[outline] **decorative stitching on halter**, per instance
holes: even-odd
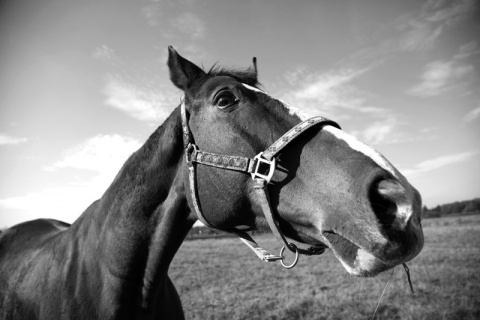
[[[249,172],[249,166],[251,159],[245,157],[237,156],[229,156],[208,152],[197,150],[191,157],[191,161],[202,164],[215,167],[219,167],[225,169],[245,172]]]

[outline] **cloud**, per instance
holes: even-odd
[[[365,68],[341,68],[322,73],[314,72],[309,72],[302,68],[298,68],[285,74],[284,79],[293,89],[288,90],[282,89],[275,90],[280,98],[300,106],[305,111],[313,115],[321,114],[330,116],[331,117],[335,115],[337,119],[346,118],[345,110],[357,112],[373,116],[381,116],[387,113],[385,109],[372,106],[367,103],[367,99],[369,93],[362,91],[352,84],[359,77],[370,70],[372,68],[369,67]]]
[[[113,48],[104,44],[94,49],[91,55],[93,58],[104,63],[113,70],[120,71],[126,72],[126,65],[124,60],[117,54]]]
[[[480,104],[479,106],[475,108],[469,112],[463,117],[463,121],[466,122],[471,122],[479,118],[480,116]]]
[[[106,45],[102,45],[96,48],[95,48],[92,54],[93,57],[100,60],[105,60],[109,61],[110,60],[114,60],[118,58],[113,49]]]
[[[21,221],[38,218],[40,213],[47,217],[72,222],[95,200],[101,197],[130,155],[140,147],[141,143],[134,138],[121,136],[117,134],[98,135],[88,139],[83,142],[64,151],[62,158],[44,169],[48,171],[61,171],[63,176],[68,176],[71,182],[52,184],[40,191],[20,196],[0,199],[0,206],[3,212],[2,221],[5,225],[12,225]],[[85,179],[85,175],[80,176],[71,169],[90,171],[93,175]]]
[[[173,8],[178,8],[178,10],[185,11],[198,10],[197,5],[200,2],[197,0],[144,0],[144,4],[141,8],[141,13],[149,26],[154,27],[160,27],[163,29],[165,26],[162,22],[168,19],[163,18],[165,17],[164,12],[171,12]],[[169,33],[167,30],[167,34]]]
[[[111,73],[106,75],[105,82],[102,92],[105,97],[104,102],[106,105],[123,112],[136,119],[149,122],[153,124],[158,124],[164,121],[178,104],[179,99],[179,95],[172,87],[169,82],[146,69],[127,63],[110,47],[106,45],[102,45],[95,49],[92,54],[94,58],[106,63],[110,66]],[[165,66],[165,61],[162,61],[162,66]]]
[[[147,22],[150,26],[155,27],[159,25],[161,21],[162,11],[162,7],[161,0],[148,0],[146,4],[141,8],[141,13]]]
[[[23,138],[13,137],[6,134],[1,134],[0,132],[0,145],[16,145],[18,144],[27,142],[28,140],[27,138]]]
[[[128,137],[121,136],[116,133],[111,135],[98,135],[88,139],[80,144],[69,149],[64,152],[63,158],[45,169],[50,170],[57,170],[67,168],[82,169],[104,174],[119,171],[122,165],[130,155],[140,147],[141,143],[135,139]]]
[[[306,76],[308,79],[307,84],[298,90],[296,92],[295,97],[302,99],[318,99],[319,96],[325,96],[329,92],[346,85],[367,71],[367,69],[353,70],[355,69],[342,69],[321,74],[305,74],[304,70],[298,70],[294,73],[289,75],[291,84],[293,80],[295,82]]]
[[[101,197],[105,189],[92,188],[91,186],[61,186],[57,187],[51,187],[35,193],[31,193],[21,196],[0,199],[0,208],[2,208],[2,217],[0,227],[9,226],[25,221],[36,219],[40,216],[46,218],[51,218],[72,223],[92,202]]]
[[[321,115],[339,121],[352,120],[349,132],[370,144],[385,144],[400,143],[416,139],[399,132],[400,122],[397,115],[388,109],[376,106],[370,102],[376,98],[374,94],[367,92],[356,87],[354,82],[362,76],[373,69],[375,65],[364,68],[338,68],[323,73],[309,72],[302,68],[298,68],[285,74],[284,79],[293,89],[276,88],[274,96],[291,103],[311,115]]]
[[[413,177],[423,173],[439,169],[452,164],[464,162],[468,161],[474,156],[478,154],[478,151],[470,151],[468,152],[462,152],[464,153],[446,155],[435,158],[418,163],[414,168],[402,170],[403,174],[409,177]]]
[[[420,76],[421,80],[419,83],[410,88],[407,92],[408,94],[421,97],[431,97],[440,95],[449,92],[464,93],[467,85],[473,80],[474,67],[471,65],[463,64],[453,59],[448,61],[435,61],[430,63],[425,66],[422,75]]]
[[[399,40],[399,49],[406,51],[413,51],[430,49],[445,32],[449,30],[460,22],[473,15],[477,9],[478,5],[476,0],[431,0],[425,2],[421,8],[420,12],[415,16],[397,23],[396,28],[403,31],[401,38]]]
[[[106,97],[105,104],[114,108],[122,111],[134,118],[139,120],[158,123],[163,122],[168,116],[176,105],[175,100],[176,98],[178,103],[178,96],[170,94],[159,94],[160,88],[156,88],[156,90],[151,90],[145,87],[140,87],[128,82],[117,76],[108,76],[106,84],[103,92]]]
[[[480,54],[480,49],[479,51],[478,45],[476,41],[472,41],[470,42],[465,44],[461,46],[460,47],[457,54],[454,57],[455,60],[460,60],[468,58],[474,55],[476,55]]]
[[[395,118],[391,117],[384,120],[375,122],[370,126],[365,129],[361,134],[362,138],[368,143],[373,144],[378,144],[388,142],[388,140],[391,140],[391,136],[394,131],[395,127],[397,126],[397,122]]]
[[[477,0],[435,0],[431,1],[425,1],[419,10],[405,14],[394,20],[386,25],[382,25],[377,36],[373,35],[368,42],[374,43],[379,40],[379,43],[374,44],[359,51],[340,61],[339,65],[359,64],[361,62],[365,64],[382,61],[396,56],[395,54],[401,52],[409,52],[426,51],[432,49],[439,41],[443,35],[461,22],[475,16],[478,9],[479,5]],[[469,50],[476,45],[474,43],[466,46],[463,46],[465,50]]]
[[[176,30],[188,36],[193,40],[198,40],[204,38],[206,33],[206,29],[205,22],[202,20],[195,14],[191,12],[184,12],[174,19],[171,20],[170,23]]]
[[[377,121],[371,122],[364,118],[360,121],[362,125],[369,124],[361,130],[351,130],[349,133],[355,136],[369,144],[374,145],[385,144],[396,144],[422,140],[432,140],[438,138],[431,134],[427,136],[426,134],[418,135],[414,135],[411,131],[406,132],[401,130],[401,126],[407,125],[398,120],[398,115],[392,114],[388,114]],[[430,130],[419,130],[424,133]]]

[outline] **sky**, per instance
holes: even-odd
[[[166,64],[168,44],[174,46],[181,55],[207,69],[217,62],[226,66],[247,67],[257,56],[260,81],[266,92],[314,115],[320,115],[337,121],[343,129],[376,148],[394,164],[422,194],[424,204],[430,208],[439,204],[480,197],[480,4],[477,0],[361,0],[309,1],[129,0],[2,0],[0,8],[0,228],[40,217],[72,222],[95,200],[101,197],[128,156],[138,149],[179,103],[181,92],[170,83]]]

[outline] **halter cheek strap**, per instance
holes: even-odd
[[[254,158],[250,158],[238,156],[231,156],[202,151],[194,144],[188,123],[185,104],[182,100],[181,110],[182,126],[186,159],[189,171],[189,181],[191,198],[194,209],[197,216],[200,221],[207,226],[234,234],[239,237],[242,241],[256,253],[258,257],[264,261],[275,261],[280,260],[283,266],[287,268],[291,268],[296,264],[299,254],[310,255],[316,255],[324,252],[327,246],[316,247],[312,247],[305,249],[297,248],[295,244],[289,243],[281,231],[279,224],[271,207],[267,186],[271,179],[276,167],[276,156],[280,151],[301,134],[310,128],[317,125],[330,125],[340,128],[338,124],[328,119],[318,116],[310,118],[298,124],[291,129],[264,151],[257,154]],[[208,222],[201,209],[198,197],[196,182],[196,164],[200,164],[219,168],[223,169],[249,173],[254,181],[254,190],[268,224],[271,230],[276,237],[285,244],[281,251],[280,255],[274,255],[262,248],[244,231],[237,228],[229,229],[223,229],[215,226]],[[283,263],[284,257],[281,255],[286,247],[297,255],[294,264],[288,266]]]

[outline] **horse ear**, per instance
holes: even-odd
[[[167,65],[168,64],[170,74],[170,78],[173,84],[179,88],[185,90],[190,86],[193,81],[205,75],[205,72],[197,66],[180,55],[177,52],[172,46],[168,47],[169,52]]]
[[[253,57],[252,62],[253,62],[253,66],[249,68],[254,72],[255,80],[255,84],[259,83],[258,82],[258,75],[257,62],[257,58],[255,57]]]

